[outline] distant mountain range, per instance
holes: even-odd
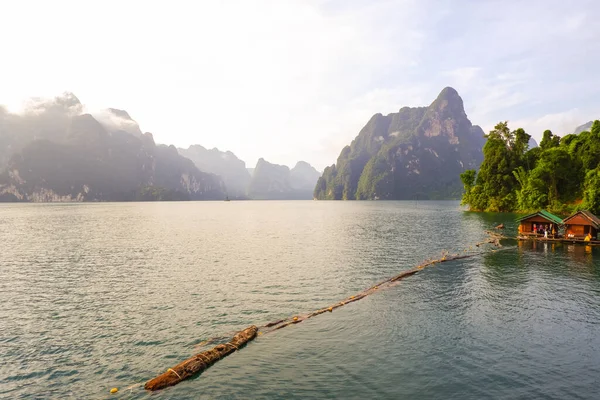
[[[287,166],[272,164],[261,158],[258,162],[252,176],[248,191],[248,195],[254,199],[312,199],[314,186],[316,182],[320,177],[320,173],[306,162],[298,162],[294,168],[290,170]]]
[[[387,115],[375,114],[348,147],[343,148],[335,164],[326,168],[314,190],[314,197],[318,199],[459,199],[463,190],[459,176],[464,170],[477,168],[483,159],[482,148],[486,141],[483,130],[469,121],[465,112],[462,99],[454,88],[446,87],[428,107],[403,107],[398,112]]]
[[[215,148],[210,150],[198,145],[193,145],[186,149],[178,149],[179,153],[193,161],[200,170],[219,175],[224,181],[228,197],[242,199],[311,199],[314,186],[321,174],[313,166],[301,160],[290,170],[287,166],[270,163],[261,158],[255,168],[246,168],[245,162],[239,159],[230,151],[223,152]]]
[[[483,158],[482,148],[486,140],[480,127],[471,123],[467,117],[461,97],[453,88],[447,87],[428,107],[405,107],[389,115],[375,114],[349,145],[343,148],[335,164],[328,166],[322,174],[306,162],[300,161],[292,168],[271,163],[261,158],[253,169],[231,152],[194,145],[184,149],[155,143],[151,133],[143,133],[138,124],[125,110],[110,108],[92,115],[84,113],[83,106],[74,94],[67,93],[50,100],[32,100],[23,114],[10,113],[0,106],[0,201],[100,201],[181,200],[265,199],[459,199],[463,189],[458,175],[466,169],[477,169]],[[590,122],[574,129],[576,134],[592,127]],[[531,149],[538,144],[532,139],[529,144]]]
[[[34,100],[23,114],[10,113],[0,106],[0,201],[118,201],[149,200],[221,200],[229,196],[233,198],[249,198],[248,193],[260,193],[260,198],[282,198],[282,190],[257,191],[253,189],[251,177],[243,162],[230,152],[222,152],[216,149],[208,150],[198,144],[185,149],[177,149],[173,146],[155,144],[152,133],[142,133],[137,123],[126,111],[110,108],[93,115],[83,113],[83,106],[73,93],[66,93],[51,100]],[[313,169],[317,176],[307,177],[301,173],[294,175],[289,172],[287,198],[306,198],[305,194],[295,190],[307,187],[307,180],[313,179],[312,187],[320,175]],[[265,171],[258,177],[261,182],[280,179]]]
[[[245,162],[239,159],[230,151],[223,152],[216,149],[209,150],[200,145],[193,145],[186,149],[178,149],[179,154],[191,160],[202,171],[219,175],[223,180],[227,191],[227,195],[231,198],[246,198],[248,188],[251,178],[251,174],[247,171]]]

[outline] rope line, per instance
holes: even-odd
[[[182,379],[180,375],[173,369],[172,368],[168,368],[167,372],[168,371],[172,372],[180,379]]]

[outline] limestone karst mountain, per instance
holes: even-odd
[[[348,147],[343,148],[335,164],[326,168],[313,191],[316,199],[459,199],[462,192],[462,185],[459,176],[464,170],[477,168],[483,159],[482,150],[486,140],[480,127],[472,124],[466,116],[462,99],[454,88],[446,87],[428,107],[403,107],[398,112],[387,115],[375,114]]]
[[[185,149],[179,148],[178,150],[181,155],[193,161],[194,163],[201,171],[215,174],[219,176],[223,179],[227,191],[227,195],[231,198],[247,198],[247,190],[251,180],[251,176],[246,167],[245,162],[239,159],[235,154],[230,151],[221,151],[216,148],[209,150],[200,145],[193,145]]]
[[[298,162],[294,168],[290,170],[288,166],[273,164],[268,162],[261,158],[257,163],[253,173],[251,182],[248,191],[248,196],[253,199],[270,199],[291,200],[312,199],[312,194],[315,183],[321,174],[307,163],[302,161]]]

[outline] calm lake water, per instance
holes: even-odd
[[[213,336],[228,338],[234,331],[327,306],[446,250],[462,252],[485,237],[483,231],[504,221],[508,233],[515,232],[514,215],[465,213],[456,202],[226,202],[0,205],[0,398],[78,398],[177,399],[247,398],[528,399],[600,399],[600,252],[595,248],[507,243],[503,250],[437,265],[358,302],[259,338],[240,351],[221,361],[198,377],[152,395],[145,392],[140,384],[199,351],[198,343]],[[117,395],[108,394],[112,386],[121,389]]]

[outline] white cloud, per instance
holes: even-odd
[[[572,133],[575,128],[591,120],[598,119],[598,114],[578,109],[572,109],[556,113],[542,115],[538,117],[533,117],[519,120],[509,121],[509,126],[513,129],[521,127],[535,138],[538,144],[541,139],[543,133],[546,129],[550,129],[555,134],[562,136]]]

